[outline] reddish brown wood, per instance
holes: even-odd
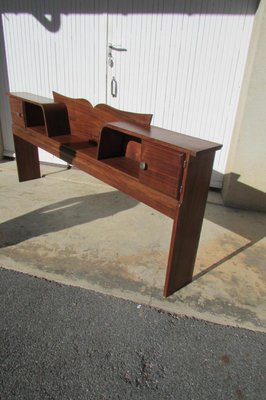
[[[19,180],[21,182],[33,179],[40,178],[41,174],[40,175],[40,170],[38,154],[38,148],[34,145],[23,139],[15,135],[14,136],[14,140],[16,156],[17,167]]]
[[[105,162],[97,160],[96,155],[97,148],[93,146],[87,148],[87,152],[83,150],[73,151],[74,150],[69,146],[70,151],[66,150],[62,147],[61,141],[62,137],[54,138],[49,138],[40,134],[33,129],[23,129],[17,126],[13,126],[13,131],[16,135],[29,142],[45,150],[69,163],[75,166],[81,170],[90,174],[121,191],[146,204],[171,218],[174,218],[177,201],[173,198],[143,185],[131,175],[124,173]],[[70,137],[73,135],[67,135]]]
[[[156,142],[160,141],[164,146],[188,153],[194,156],[201,152],[215,151],[220,149],[222,146],[219,144],[211,142],[194,137],[179,133],[154,126],[142,126],[134,123],[128,122],[114,122],[110,123],[106,123],[105,127],[127,134],[133,135],[140,138],[145,139],[151,142],[153,141]]]
[[[138,180],[139,180],[139,163],[132,159],[133,158],[125,157],[115,157],[113,158],[109,158],[102,161],[116,170],[118,170]],[[136,191],[137,189],[137,184],[136,186]]]
[[[47,130],[47,135],[50,137],[70,134],[70,128],[67,110],[65,104],[57,103],[51,104],[43,105],[43,112],[45,121],[45,125]]]
[[[37,145],[71,164],[156,209],[174,220],[164,292],[164,296],[168,296],[191,281],[201,229],[215,151],[221,147],[220,145],[155,127],[149,126],[151,115],[129,113],[114,109],[106,105],[92,106],[88,101],[81,99],[73,99],[54,93],[55,102],[29,94],[9,94],[17,159],[18,172],[20,181],[40,177]],[[112,122],[119,118],[122,122]]]
[[[10,97],[10,106],[13,124],[25,127],[34,127],[39,130],[40,133],[45,134],[50,137],[55,136],[70,134],[70,128],[66,105],[59,103],[55,103],[50,99],[26,93],[18,93],[14,94],[8,93]]]
[[[168,296],[192,281],[193,272],[205,209],[209,186],[214,156],[214,152],[200,154],[195,158],[192,156],[187,164],[187,169],[184,179],[184,192],[181,204],[177,207],[174,219],[166,277],[164,289],[164,296]]]
[[[65,104],[66,108],[67,108],[70,127],[71,134],[78,135],[87,139],[88,140],[98,140],[99,132],[99,125],[103,123],[97,119],[94,115],[94,109],[91,103],[84,99],[75,99],[67,97],[55,92],[53,92],[54,101]]]
[[[98,160],[112,157],[125,156],[134,160],[140,161],[141,155],[141,139],[132,135],[128,134],[120,133],[119,131],[104,127],[101,131],[99,140],[98,151],[98,156],[97,154]]]
[[[144,163],[144,169],[140,171],[140,182],[148,186],[163,192],[175,198],[179,198],[181,185],[182,181],[184,160],[185,160],[185,153],[183,152],[175,151],[159,144],[143,140],[142,145],[141,161]]]
[[[133,160],[135,160],[139,162],[141,161],[141,141],[137,142],[136,140],[131,140],[130,137],[126,145],[125,156]]]
[[[106,122],[121,121],[127,121],[146,126],[149,126],[151,122],[153,115],[151,114],[136,113],[120,110],[110,106],[106,104],[99,104],[94,107],[104,121]]]
[[[85,135],[90,140],[94,140],[98,142],[100,132],[103,126],[108,122],[117,121],[134,121],[140,124],[149,125],[153,115],[147,114],[132,113],[116,109],[104,104],[100,104],[93,107],[91,103],[84,99],[73,99],[55,92],[52,93],[55,101],[66,105],[68,112],[70,125],[72,134]]]
[[[25,127],[24,112],[23,107],[23,103],[21,99],[18,99],[14,97],[10,97],[9,101],[10,103],[11,116],[12,118],[13,123],[22,127]]]

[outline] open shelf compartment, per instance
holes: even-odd
[[[46,132],[44,116],[42,108],[38,105],[28,102],[24,102],[23,106],[24,108],[25,121],[26,127],[30,127],[31,128],[36,127],[36,131],[37,131],[42,134],[45,134]]]
[[[98,149],[97,159],[102,161],[107,164],[135,178],[139,178],[139,164],[141,157],[141,139],[137,137],[114,130],[106,127],[102,130],[99,142]]]

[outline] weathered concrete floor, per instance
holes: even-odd
[[[0,266],[12,269],[53,280],[90,289],[147,304],[178,314],[193,316],[215,322],[239,326],[266,332],[266,285],[265,256],[266,242],[265,238],[266,218],[265,214],[227,208],[222,205],[219,193],[210,191],[202,232],[194,276],[194,282],[165,300],[162,295],[171,231],[172,220],[164,216],[95,179],[77,170],[65,170],[60,167],[42,166],[44,178],[18,184],[15,162],[2,162],[0,166]]]

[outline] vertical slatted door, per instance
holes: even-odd
[[[49,3],[49,9],[46,2],[35,2],[28,0],[12,2],[12,11],[4,13],[2,17],[6,60],[8,77],[8,88],[6,82],[1,89],[0,93],[1,99],[1,119],[4,137],[4,146],[11,151],[13,147],[11,128],[7,102],[4,93],[8,91],[22,91],[34,93],[48,97],[52,97],[52,89],[68,96],[88,98],[95,104],[106,100],[106,61],[107,4],[106,0],[100,0],[96,2],[65,1],[61,0]],[[61,162],[56,158],[40,149],[40,160],[50,162]]]
[[[107,65],[107,100],[109,104],[122,109],[153,113],[154,117],[153,124],[223,144],[223,150],[216,153],[212,186],[221,187],[227,158],[243,75],[257,1],[247,0],[236,2],[232,0],[216,1],[209,0],[201,1],[194,0],[188,1],[123,1],[117,0],[108,11],[108,43],[126,48],[127,51],[112,51],[113,67]],[[117,97],[111,94],[111,82],[114,77],[117,84]]]

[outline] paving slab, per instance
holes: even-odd
[[[234,209],[223,206],[220,193],[210,190],[208,199],[196,263],[193,282],[165,300],[162,295],[170,241],[172,221],[154,210],[84,173],[75,169],[67,170],[61,167],[41,165],[43,178],[18,184],[15,161],[0,163],[0,266],[56,281],[135,301],[139,304],[147,304],[180,315],[192,316],[219,323],[233,325],[266,332],[266,273],[265,269],[266,231],[266,214]]]

